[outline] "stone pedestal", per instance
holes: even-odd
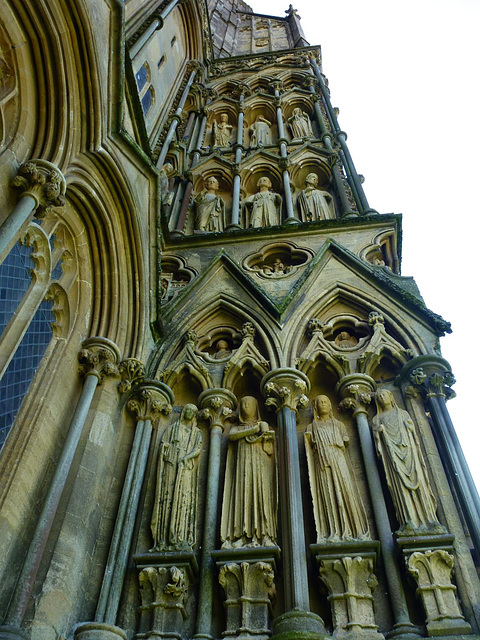
[[[139,572],[138,578],[141,597],[140,618],[139,630],[135,637],[140,639],[157,638],[161,639],[174,638],[181,640],[183,627],[186,616],[186,603],[189,596],[189,588],[194,578],[198,573],[198,567],[194,553],[190,551],[180,552],[150,553],[133,557]]]
[[[453,545],[454,536],[447,534],[441,535],[398,537],[397,542],[403,553],[408,571],[413,577],[417,584],[417,593],[422,600],[426,616],[426,628],[429,636],[455,636],[473,633],[471,627],[462,614],[456,595],[456,587],[452,582],[452,578],[454,566]]]
[[[329,593],[328,599],[332,609],[332,617],[334,628],[334,636],[338,638],[379,640],[383,640],[384,636],[380,632],[375,620],[373,601],[373,592],[378,583],[374,572],[379,546],[378,541],[354,541],[329,544],[317,544],[310,547],[315,556],[319,569],[320,578],[325,584]]]
[[[226,628],[223,637],[244,640],[252,639],[265,640],[270,636],[271,603],[275,595],[275,586],[274,582],[276,561],[281,550],[277,547],[246,547],[235,549],[226,549],[213,552],[213,556],[219,569],[219,582],[225,593]]]
[[[74,636],[75,640],[127,640],[127,636],[124,630],[114,625],[100,622],[87,622],[81,624],[75,629]]]

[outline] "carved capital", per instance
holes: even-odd
[[[291,165],[291,162],[289,158],[287,157],[280,157],[278,160],[279,165],[282,170],[283,171],[287,170]]]
[[[105,338],[95,337],[83,341],[82,348],[78,353],[79,367],[79,373],[84,376],[91,375],[96,375],[100,384],[104,381],[105,377],[118,375],[118,364],[121,358],[119,349],[113,342]]]
[[[222,566],[219,575],[219,582],[224,590],[226,598],[225,604],[226,614],[226,629],[223,635],[227,637],[237,637],[247,635],[252,638],[262,639],[270,637],[269,626],[269,610],[271,606],[271,602],[275,595],[274,572],[270,563],[260,561],[255,562],[229,563]]]
[[[29,195],[35,200],[36,218],[42,218],[51,211],[52,207],[59,207],[64,206],[65,202],[66,181],[60,170],[54,165],[48,161],[37,159],[23,164],[19,167],[17,176],[12,180],[12,186],[22,189],[23,195]]]
[[[422,355],[412,359],[403,367],[396,381],[397,384],[405,383],[406,387],[406,394],[411,397],[417,397],[419,394],[425,398],[438,397],[442,397],[448,399],[455,397],[455,393],[450,387],[455,383],[455,379],[448,362],[440,356],[432,355]]]
[[[367,408],[372,399],[372,394],[375,390],[376,386],[375,381],[369,376],[365,374],[352,374],[343,377],[337,384],[336,390],[341,398],[339,405],[342,410],[348,411],[352,411],[354,417],[360,413],[367,414]]]
[[[261,385],[262,393],[266,398],[265,405],[275,407],[277,412],[286,407],[296,412],[300,408],[306,408],[309,403],[307,395],[310,388],[310,384],[307,376],[296,369],[282,368],[267,373],[262,380]]]
[[[172,404],[174,400],[174,395],[170,388],[165,384],[161,382],[153,380],[146,380],[135,388],[130,398],[127,403],[128,410],[135,414],[136,420],[150,420],[154,422],[159,419],[160,414],[167,415],[172,412]]]
[[[465,620],[461,612],[456,596],[456,588],[451,581],[454,563],[454,556],[442,549],[412,553],[406,561],[408,570],[418,584],[417,593],[421,596],[425,610],[427,631],[429,636],[465,634],[471,633],[471,627]]]
[[[187,614],[186,607],[190,577],[185,568],[172,565],[156,567],[150,566],[143,568],[138,575],[141,599],[140,614],[145,628],[149,630],[152,636],[161,637],[181,638],[180,632]]]
[[[328,589],[335,635],[354,638],[361,637],[381,640],[383,636],[379,633],[375,620],[372,594],[378,583],[373,570],[373,559],[359,556],[321,559],[319,569],[320,577]]]
[[[121,362],[118,368],[122,379],[118,386],[118,391],[122,394],[131,390],[132,386],[140,384],[144,380],[145,366],[142,362],[134,358],[128,358]]]
[[[211,429],[215,428],[219,428],[223,431],[226,421],[231,418],[236,407],[237,402],[236,398],[232,392],[223,388],[208,389],[201,393],[199,397],[199,404],[201,408],[199,415],[200,418],[209,421]]]

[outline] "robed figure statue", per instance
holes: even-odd
[[[219,187],[219,183],[215,177],[211,176],[205,182],[204,189],[194,198],[195,220],[194,226],[196,230],[210,232],[218,232],[224,230],[225,216],[225,201],[217,193]]]
[[[246,211],[250,211],[250,218],[247,226],[254,228],[273,226],[280,224],[280,214],[282,202],[281,196],[271,190],[272,184],[268,177],[264,176],[257,181],[258,192],[255,194],[246,198],[244,204]]]
[[[250,396],[245,396],[239,402],[239,424],[230,428],[221,521],[221,533],[222,547],[265,546],[272,546],[276,545],[277,525],[277,485],[275,443],[275,435],[266,422],[261,421],[257,400]]]
[[[313,401],[314,421],[308,425],[305,435],[305,443],[317,534],[317,542],[369,539],[369,528],[364,506],[357,487],[357,480],[354,475],[346,448],[349,440],[344,424],[333,417],[331,402],[327,396],[319,395]]]
[[[438,533],[446,531],[436,517],[436,500],[431,489],[427,471],[414,424],[408,412],[398,407],[392,393],[386,389],[381,389],[375,396],[378,412],[372,422],[373,431],[377,453],[382,461],[400,529],[398,533],[405,535],[420,533]]]
[[[158,458],[156,490],[151,525],[151,529],[154,542],[153,551],[173,549],[189,549],[194,545],[195,537],[196,510],[198,475],[198,459],[202,445],[202,432],[196,425],[197,407],[188,403],[183,409],[178,420],[165,429],[160,442]]]

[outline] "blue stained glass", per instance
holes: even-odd
[[[145,65],[144,65],[137,71],[136,76],[136,80],[138,89],[140,92],[145,85],[147,81],[148,77],[148,73],[147,69]]]
[[[153,100],[153,91],[151,87],[149,87],[149,88],[143,97],[141,101],[142,103],[142,107],[145,115],[147,114],[152,104]]]
[[[31,281],[30,269],[34,266],[32,261],[29,256],[32,251],[32,247],[28,247],[17,243],[12,249],[0,266],[0,335],[1,335],[30,285]]]
[[[53,280],[58,280],[61,278],[62,274],[62,259],[60,258],[57,262],[53,270],[52,269],[51,278]]]
[[[55,319],[52,311],[53,301],[44,301],[38,308],[3,377],[0,381],[0,447],[2,446],[14,422],[16,416],[40,363],[52,336],[51,324]]]

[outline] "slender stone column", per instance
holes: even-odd
[[[181,0],[172,0],[160,11],[153,12],[153,19],[143,33],[137,39],[130,49],[130,56],[132,60],[140,51],[151,38],[155,31],[162,29],[165,19],[177,4],[181,3]]]
[[[345,410],[351,410],[358,430],[362,453],[377,530],[381,545],[381,551],[384,564],[389,594],[395,623],[393,629],[386,637],[418,638],[422,633],[410,620],[405,594],[403,589],[399,567],[396,558],[396,551],[378,469],[376,455],[368,421],[367,405],[371,402],[371,394],[375,389],[375,382],[371,377],[365,374],[351,374],[342,378],[337,385],[337,392],[341,398],[340,407]]]
[[[232,205],[231,222],[226,229],[233,230],[242,228],[239,222],[240,214],[240,189],[241,185],[240,166],[244,148],[243,149],[244,107],[244,93],[240,93],[239,100],[237,126],[237,137],[235,147],[235,171],[233,183]]]
[[[289,163],[288,158],[287,145],[288,141],[286,138],[280,96],[281,83],[277,82],[274,86],[275,90],[275,99],[277,122],[279,137],[278,142],[281,156],[280,165],[282,169],[282,177],[285,200],[287,217],[285,222],[289,224],[296,224],[300,222],[296,216],[294,211],[292,195],[290,183],[290,175],[288,169]]]
[[[225,422],[231,415],[236,406],[236,398],[231,391],[221,388],[215,388],[204,391],[199,397],[199,402],[201,409],[200,417],[210,422],[210,435],[206,497],[199,585],[200,586],[195,638],[212,639],[212,609],[215,563],[212,557],[212,552],[216,547],[216,541],[218,525],[220,456],[221,452],[221,441]]]
[[[439,447],[449,470],[450,477],[460,501],[475,549],[480,547],[480,499],[460,444],[446,406],[446,397],[453,394],[450,386],[455,382],[449,363],[441,357],[432,354],[417,357],[409,361],[403,368],[399,377],[399,381],[409,382],[422,393],[430,410]]]
[[[12,180],[12,186],[22,189],[19,200],[10,214],[5,220],[0,228],[0,258],[10,249],[22,227],[35,216],[41,220],[52,208],[64,206],[65,200],[66,183],[63,175],[57,167],[48,161],[37,159],[23,164],[19,167],[17,176]]]
[[[318,65],[313,55],[310,61],[316,77],[318,81],[328,114],[344,156],[344,165],[348,175],[351,180],[351,186],[357,201],[357,205],[361,213],[364,214],[372,212],[377,213],[371,209],[364,193],[362,185],[346,143],[346,134],[340,128],[335,111],[331,104],[329,93]]]
[[[325,633],[323,622],[319,616],[310,612],[306,551],[304,535],[304,526],[296,418],[298,407],[305,408],[309,403],[307,395],[310,385],[307,376],[298,370],[289,368],[282,368],[267,373],[263,378],[261,384],[262,393],[266,398],[265,404],[273,407],[277,410],[279,433],[279,458],[280,508],[282,525],[282,545],[284,592],[286,612],[274,622],[274,637],[279,637],[285,634],[289,637],[295,637],[295,632],[311,633],[308,637],[314,638]]]
[[[143,372],[143,365],[136,360],[130,359],[121,363],[120,368],[123,374],[128,374],[119,386],[120,391],[128,387],[133,378],[136,383],[127,405],[127,409],[135,414],[137,421],[134,439],[126,474],[102,585],[94,621],[80,624],[75,631],[75,638],[85,640],[96,637],[100,634],[104,637],[123,636],[124,631],[115,626],[123,585],[128,564],[128,559],[138,507],[140,493],[144,478],[153,427],[162,413],[168,415],[172,410],[174,395],[170,388],[162,382],[151,380],[139,380],[137,375],[139,370]]]
[[[68,433],[35,530],[6,615],[4,627],[0,627],[0,638],[10,638],[16,635],[22,637],[21,626],[35,580],[69,472],[73,461],[97,385],[103,382],[104,377],[118,374],[117,365],[120,359],[118,347],[108,339],[96,337],[85,340],[79,353],[80,371],[85,377],[84,385],[73,416]]]
[[[332,136],[326,127],[323,115],[319,101],[319,97],[316,93],[314,85],[310,83],[310,79],[308,79],[308,87],[312,95],[312,96],[317,122],[320,128],[321,136],[326,148],[329,152],[334,153],[332,143]],[[333,178],[340,201],[341,209],[341,217],[350,217],[357,216],[356,212],[352,211],[346,192],[345,187],[338,168],[337,163],[335,163],[332,169]]]
[[[171,123],[156,164],[157,167],[162,167],[179,123],[181,122],[181,115],[185,104],[197,73],[200,68],[200,63],[196,61],[192,61],[186,69],[191,69],[190,74],[175,113],[172,117]]]

